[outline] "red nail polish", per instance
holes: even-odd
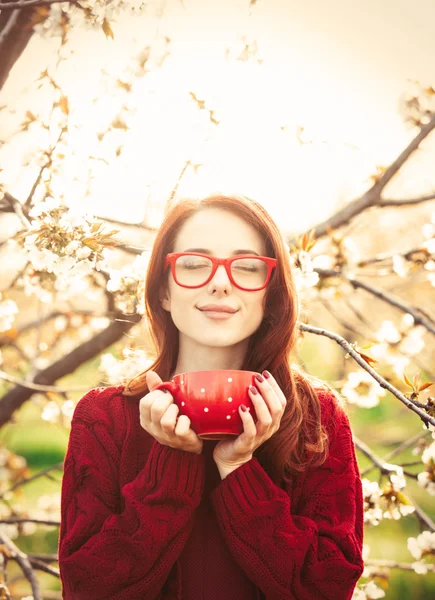
[[[264,373],[262,373],[265,378],[267,378],[271,377],[271,374],[266,370],[264,371],[262,372]]]
[[[255,378],[257,381],[262,382],[264,381],[264,378],[260,375],[256,375]]]
[[[243,412],[246,412],[248,410],[246,406],[247,405],[242,404],[240,407]]]
[[[250,391],[254,394],[258,394],[258,390],[255,388],[256,387],[251,385],[249,389],[250,389]]]

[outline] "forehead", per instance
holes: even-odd
[[[174,252],[181,252],[192,246],[206,248],[211,250],[217,255],[225,253],[230,254],[234,249],[243,248],[251,249],[263,255],[265,251],[265,246],[261,234],[241,217],[224,209],[208,208],[199,211],[193,215],[182,225],[177,234],[174,246]]]

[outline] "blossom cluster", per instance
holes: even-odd
[[[15,315],[18,313],[18,309],[17,305],[14,300],[8,299],[3,299],[3,295],[0,291],[0,332],[4,332],[10,330],[12,326],[15,319]]]
[[[143,372],[149,368],[153,361],[149,357],[145,351],[141,349],[123,348],[121,352],[122,356],[121,360],[116,359],[111,353],[102,354],[99,369],[103,375],[106,384],[115,386],[125,384],[139,373]]]
[[[406,480],[403,473],[403,468],[398,465],[384,463],[382,467],[392,472],[388,475],[388,479],[381,490],[378,483],[364,478],[362,480],[365,511],[364,518],[366,523],[376,526],[384,518],[397,520],[415,511],[415,508],[402,491],[406,486]],[[381,500],[386,506],[386,510],[381,509]]]
[[[34,31],[42,37],[51,37],[62,36],[65,31],[65,27],[77,26],[88,29],[104,28],[106,23],[114,19],[122,12],[135,15],[141,12],[146,8],[148,3],[143,0],[82,0],[77,3],[63,2],[51,4],[46,14],[40,14],[44,17],[34,26]]]
[[[423,268],[427,273],[427,278],[431,285],[435,288],[435,212],[432,212],[430,223],[425,223],[422,227],[422,232],[424,239],[418,250],[419,257],[421,261]],[[415,266],[413,260],[407,260],[403,255],[393,255],[393,271],[402,278],[406,278]]]
[[[379,331],[375,333],[376,343],[371,346],[370,351],[371,355],[378,361],[391,365],[396,375],[400,377],[404,370],[409,365],[411,361],[410,357],[416,356],[424,349],[425,345],[423,337],[425,330],[422,325],[414,326],[414,317],[408,313],[403,316],[398,329],[390,320],[384,320]]]
[[[86,276],[95,271],[108,269],[106,261],[110,254],[109,247],[117,243],[109,238],[117,231],[103,233],[101,229],[102,225],[90,215],[79,213],[60,205],[59,201],[52,198],[47,198],[29,211],[30,229],[21,237],[24,238],[23,249],[29,264],[24,273],[18,281],[23,285],[26,295],[36,294],[43,302],[50,302],[56,292],[66,297],[76,294],[83,294],[91,286]]]
[[[114,269],[109,269],[110,280],[107,283],[107,290],[115,294],[115,303],[117,308],[125,314],[130,314],[137,313],[143,315],[145,312],[145,303],[144,299],[145,289],[145,282],[151,252],[147,250],[136,256],[134,261],[123,266],[120,270]]]

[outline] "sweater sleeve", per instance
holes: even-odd
[[[308,471],[298,504],[298,514],[292,514],[292,493],[277,486],[269,477],[255,456],[223,479],[210,495],[220,528],[230,551],[250,579],[259,587],[269,600],[350,600],[356,585],[364,569],[362,554],[364,513],[362,487],[349,420],[343,410],[337,426],[335,438],[331,442],[329,456],[324,464]]]
[[[108,428],[109,419],[102,417],[91,422],[92,406],[99,391],[91,390],[79,401],[74,412],[64,466],[61,494],[61,522],[59,536],[59,565],[63,600],[130,600],[137,598],[148,600],[158,598],[170,571],[181,552],[191,532],[195,508],[199,505],[204,485],[204,456],[167,447],[154,440],[146,463],[136,477],[119,489],[118,477],[119,457],[113,434]]]

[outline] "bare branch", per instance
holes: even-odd
[[[33,570],[30,562],[28,558],[14,543],[4,532],[0,530],[0,544],[3,544],[8,550],[11,555],[11,558],[17,562],[21,568],[26,578],[30,583],[34,600],[43,600],[40,592],[39,583]]]
[[[15,26],[16,26],[18,19],[19,11],[13,11],[4,27],[0,32],[0,46],[2,43],[10,33]]]
[[[355,361],[377,381],[381,387],[389,391],[411,410],[418,414],[425,423],[430,423],[435,426],[435,417],[430,416],[420,408],[417,404],[406,397],[403,393],[398,390],[371,367],[360,355],[349,342],[339,335],[333,332],[320,328],[315,327],[300,322],[299,326],[300,330],[324,336],[334,340],[345,349],[348,354],[353,357]]]
[[[110,223],[116,224],[123,227],[137,228],[153,232],[158,232],[158,227],[152,227],[146,224],[144,221],[136,223],[131,223],[120,221],[119,220],[107,217],[106,216],[94,215],[96,219],[100,219],[102,221],[106,221]]]
[[[315,238],[320,238],[326,235],[329,228],[336,229],[346,224],[359,214],[371,207],[377,206],[381,206],[381,195],[382,191],[411,155],[419,146],[422,141],[430,134],[435,127],[435,115],[433,115],[430,121],[420,129],[418,134],[398,157],[386,170],[376,183],[366,192],[360,197],[350,202],[326,220],[313,227],[309,228],[314,230]],[[295,244],[297,240],[289,239],[288,244]]]
[[[0,493],[0,498],[1,498],[14,491],[15,489],[44,476],[55,479],[48,475],[50,471],[57,470],[63,470],[63,463],[59,463],[56,465],[54,465],[29,477],[20,480],[16,482],[9,488]]]
[[[12,195],[8,191],[4,195],[3,200],[6,202],[2,204],[2,209],[6,203],[10,206],[12,210],[2,210],[2,212],[15,212],[22,223],[26,229],[30,229],[31,225],[29,221],[23,211],[23,207],[19,200]]]
[[[0,2],[0,10],[6,10],[25,9],[31,7],[43,6],[48,5],[59,3],[63,3],[67,2],[72,4],[76,4],[76,0],[21,0],[23,1],[11,2]]]
[[[71,352],[38,373],[35,377],[32,382],[27,382],[23,385],[17,384],[17,386],[5,394],[0,400],[0,428],[11,419],[14,412],[27,400],[31,397],[34,392],[27,387],[27,383],[47,385],[57,380],[67,374],[74,372],[80,365],[97,356],[105,349],[117,341],[137,323],[142,319],[141,314],[128,315],[130,320],[118,320],[112,323],[104,330],[97,334],[89,340],[80,345]]]
[[[11,517],[12,518],[0,519],[0,523],[8,524],[31,523],[47,525],[52,526],[59,526],[60,522],[58,521],[38,519],[31,518],[27,518]]]
[[[388,462],[392,458],[403,451],[412,446],[413,446],[433,432],[426,430],[413,436],[407,440],[403,441],[400,445],[384,457],[384,461]],[[376,467],[376,464],[372,466],[368,467],[363,471],[361,473],[362,478]]]
[[[32,10],[25,11],[16,9],[16,3],[10,2],[13,13],[9,14],[5,11],[0,10],[0,28],[1,32],[0,39],[0,89],[2,89],[13,66],[23,52],[34,33],[33,28],[31,24]]]
[[[381,199],[377,206],[383,207],[390,206],[404,206],[413,205],[421,203],[435,199],[435,193],[428,195],[410,199],[399,200],[393,199]]]
[[[58,145],[62,139],[63,135],[67,130],[67,127],[62,127],[60,131],[59,135],[57,139],[49,151],[45,152],[46,157],[47,155],[47,160],[44,165],[41,166],[37,177],[33,184],[31,189],[26,200],[23,205],[27,212],[30,207],[34,194],[41,180],[42,176],[44,170],[52,165],[53,158],[53,154]]]
[[[45,562],[31,557],[28,555],[29,562],[30,562],[33,568],[47,573],[54,576],[58,578],[60,578],[60,573],[59,569],[52,567]]]
[[[333,270],[313,269],[322,277],[338,277],[348,282],[356,289],[361,288],[405,313],[410,314],[413,316],[415,324],[424,326],[429,332],[435,335],[435,325],[431,318],[427,316],[422,316],[420,309],[411,307],[403,302],[403,301],[386,292],[366,283],[349,276],[347,276],[341,272]]]
[[[18,385],[27,389],[36,391],[37,392],[48,392],[67,393],[73,391],[86,391],[90,386],[72,386],[67,388],[63,388],[55,386],[45,385],[40,385],[17,378],[6,373],[0,370],[0,379]]]
[[[397,562],[392,560],[374,559],[366,559],[363,564],[368,567],[372,566],[376,567],[395,568],[415,572],[414,567],[409,563]],[[428,572],[435,571],[435,565],[429,563],[425,563],[425,567],[427,567]]]

